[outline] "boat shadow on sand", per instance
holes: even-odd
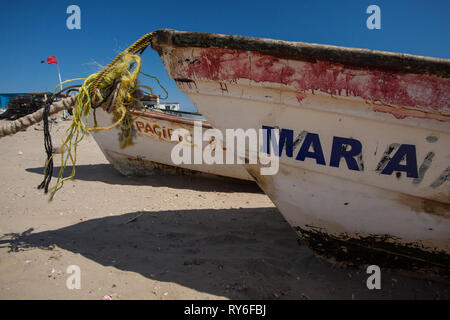
[[[125,176],[120,173],[110,164],[94,164],[92,165],[76,165],[76,172],[74,180],[93,181],[98,181],[109,184],[116,185],[135,185],[140,186],[144,185],[156,187],[169,187],[179,189],[188,189],[200,191],[235,192],[264,193],[253,181],[240,180],[226,177],[222,177],[200,173],[192,175],[171,174],[167,174],[163,172],[144,176]],[[44,166],[24,169],[28,172],[43,175],[45,169]],[[71,165],[63,171],[63,176],[69,176],[72,170]],[[57,178],[59,173],[60,167],[54,167],[52,177]]]
[[[242,208],[238,209],[208,209],[132,212],[124,214],[93,219],[58,229],[34,233],[32,228],[21,233],[4,234],[0,239],[0,247],[8,248],[11,253],[27,250],[65,250],[81,255],[106,267],[112,266],[118,270],[136,272],[147,278],[163,282],[172,282],[202,292],[233,299],[355,299],[371,299],[422,298],[429,299],[449,297],[449,287],[436,283],[403,277],[382,272],[382,290],[368,290],[366,286],[367,274],[361,270],[335,268],[319,262],[308,248],[298,243],[295,234],[275,208]]]

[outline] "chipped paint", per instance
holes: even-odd
[[[172,47],[170,71],[173,78],[204,79],[235,82],[241,79],[248,79],[254,82],[266,82],[277,83],[291,87],[300,93],[304,91],[324,93],[334,95],[359,97],[366,101],[377,102],[386,106],[403,107],[428,113],[450,116],[450,60],[370,50],[274,40],[203,33],[182,32],[171,30],[157,30],[154,35],[151,46],[162,55],[165,47]],[[400,110],[394,114],[398,117],[415,117],[406,111]]]
[[[449,115],[426,112],[422,111],[399,107],[395,107],[384,105],[374,105],[372,108],[373,111],[376,112],[384,113],[392,115],[395,119],[404,119],[409,117],[413,118],[424,119],[432,119],[444,122],[450,122],[450,117]]]
[[[414,184],[418,184],[421,183],[424,177],[427,170],[428,170],[432,163],[433,157],[434,159],[435,153],[433,152],[429,152],[426,156],[424,160],[419,169],[418,174],[418,178],[415,178],[413,181]]]
[[[293,144],[293,151],[295,152],[297,149],[302,143],[308,132],[304,130],[302,130],[298,135],[294,141]]]
[[[360,171],[364,171],[364,163],[362,153],[361,153],[357,155],[356,160],[359,170]]]
[[[436,143],[434,142],[438,141],[438,137],[434,136],[427,136],[426,139],[427,142],[432,143]]]
[[[440,186],[445,182],[450,181],[450,167],[448,167],[448,168],[444,170],[440,176],[430,185],[432,188],[436,188]]]
[[[421,213],[425,213],[430,214],[434,216],[446,219],[450,219],[450,204],[439,201],[437,201],[415,197],[412,197],[408,195],[399,195],[396,201],[400,204],[406,207],[413,212],[420,214]],[[445,241],[448,242],[447,238]]]
[[[387,235],[366,235],[360,234],[350,235],[345,233],[341,234],[333,235],[326,232],[321,228],[310,226],[302,227],[296,226],[295,229],[303,241],[316,252],[315,253],[335,264],[343,264],[358,267],[375,264],[379,266],[383,269],[394,269],[409,272],[413,271],[428,275],[433,274],[445,279],[450,279],[450,255],[443,251],[437,250],[433,248],[423,248],[422,244],[417,242],[403,243],[398,238]]]
[[[117,170],[122,174],[126,176],[147,176],[163,174],[164,175],[178,175],[199,176],[211,178],[225,178],[225,177],[190,169],[165,164],[145,159],[141,156],[131,156],[123,153],[112,151],[105,151],[104,154],[107,159],[114,167]]]
[[[178,79],[174,79],[178,87],[185,87],[192,90],[192,89],[197,88],[197,86],[194,80],[183,78],[176,78]]]
[[[267,82],[281,84],[296,91],[296,98],[300,104],[305,97],[304,92],[329,94],[333,96],[356,97],[374,103],[373,111],[392,114],[397,119],[412,117],[437,120],[446,122],[450,121],[450,80],[426,75],[389,73],[384,71],[352,69],[340,64],[324,61],[309,62],[305,61],[290,61],[254,52],[217,48],[204,48],[195,50],[196,54],[192,58],[199,62],[193,65],[184,59],[179,59],[179,64],[174,65],[171,71],[177,83],[184,79],[206,79],[221,82],[235,82],[246,79],[256,83],[263,83]],[[173,52],[182,56],[184,52],[181,47]],[[184,80],[183,86],[189,82]]]
[[[306,95],[301,93],[296,93],[296,97],[298,102],[301,103],[302,103],[302,102],[306,97]]]
[[[385,168],[387,164],[391,159],[390,155],[392,154],[394,150],[399,149],[397,148],[401,145],[398,143],[393,143],[389,145],[384,152],[382,157],[375,170],[377,172],[381,172]]]

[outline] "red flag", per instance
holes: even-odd
[[[58,64],[57,61],[56,56],[49,56],[47,59],[47,64]]]

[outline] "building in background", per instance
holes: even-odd
[[[161,103],[158,96],[154,96],[147,95],[143,97],[141,101],[147,109],[148,108],[157,109],[169,111],[180,111],[180,107],[179,103],[173,102],[165,102]]]
[[[26,95],[26,93],[0,93],[0,112],[5,110],[7,105],[11,102],[10,101],[11,97],[23,95]]]

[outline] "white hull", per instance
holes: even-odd
[[[197,174],[202,173],[227,177],[246,180],[253,180],[243,167],[238,165],[196,164],[186,164],[174,165],[171,159],[171,153],[173,148],[179,141],[171,141],[171,135],[174,130],[179,129],[185,129],[193,136],[194,125],[192,120],[162,113],[147,111],[149,112],[138,112],[134,113],[135,120],[133,125],[136,134],[133,140],[133,145],[122,149],[120,148],[118,136],[120,132],[119,127],[112,129],[115,133],[108,131],[98,131],[93,133],[94,138],[109,162],[119,171],[125,175],[138,175],[136,176],[149,175],[163,171],[167,173]],[[96,111],[96,117],[99,127],[108,126],[113,123],[112,115],[99,108]],[[193,155],[198,146],[192,143],[186,141],[192,138],[188,137],[184,141],[191,149],[191,154]],[[211,128],[209,124],[203,121],[203,130]],[[202,146],[203,150],[209,144],[207,140]],[[217,146],[224,145],[222,141],[216,141]]]
[[[190,33],[177,38],[177,32],[164,32],[152,45],[160,54],[167,72],[213,126],[221,130],[229,128],[260,129],[266,126],[285,129],[286,145],[292,145],[292,156],[284,148],[280,157],[280,169],[277,175],[265,176],[260,174],[261,165],[246,165],[247,170],[276,205],[288,222],[311,247],[322,256],[352,264],[370,264],[410,270],[425,270],[448,276],[450,260],[450,185],[446,173],[450,167],[450,79],[421,75],[398,75],[378,70],[346,69],[340,64],[323,64],[319,72],[316,62],[288,59],[258,53],[255,44],[265,40],[251,40],[248,49],[244,40],[210,35],[200,36]],[[384,171],[399,150],[408,150],[409,162],[405,171]],[[353,141],[349,145],[354,149],[360,141],[362,152],[348,159],[342,156],[348,150],[339,141]],[[202,47],[204,43],[223,43],[227,44],[227,49]],[[300,151],[306,142],[305,133],[315,139],[312,147]],[[390,89],[408,93],[401,97]],[[398,87],[390,88],[391,82],[394,77]],[[395,168],[406,163],[402,159]],[[337,82],[345,77],[345,83]]]

